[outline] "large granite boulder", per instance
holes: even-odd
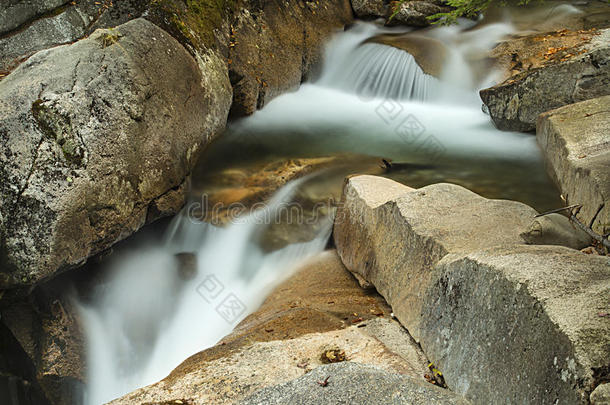
[[[355,176],[346,181],[342,203],[334,228],[335,244],[345,266],[365,283],[372,284],[387,300],[398,318],[420,344],[427,356],[443,374],[448,387],[476,403],[499,403],[508,400],[517,403],[587,403],[590,393],[607,378],[610,354],[607,311],[610,288],[610,257],[587,255],[576,250],[558,246],[526,246],[518,234],[528,226],[536,211],[517,202],[488,200],[457,186],[438,184],[414,190],[385,179],[368,176]]]
[[[467,401],[450,391],[442,389],[400,374],[389,372],[378,367],[350,362],[345,362],[322,366],[303,376],[285,383],[259,390],[239,403],[244,405],[267,404],[305,404],[309,405],[326,404],[360,404],[365,405],[390,404],[420,405],[435,404],[443,405],[454,404],[468,405]],[[327,379],[327,385],[321,384]]]
[[[590,393],[599,384],[607,379],[610,362],[610,322],[607,317],[610,293],[610,258],[586,254],[564,247],[538,246],[498,247],[473,253],[463,257],[446,257],[437,267],[441,275],[424,296],[420,341],[425,352],[443,374],[449,387],[476,403],[505,403],[509,397],[511,403],[544,404],[565,404],[588,403]]]
[[[604,29],[587,32],[561,33],[547,36],[555,41],[545,42],[545,35],[538,35],[528,41],[536,43],[538,48],[543,47],[543,51],[528,58],[516,52],[497,51],[510,56],[510,61],[501,62],[517,73],[497,85],[480,91],[480,95],[497,127],[504,130],[534,131],[538,114],[566,105],[610,94],[610,29]],[[509,42],[503,47],[520,46]]]
[[[334,240],[339,254],[346,267],[358,277],[373,285],[392,307],[396,316],[416,340],[419,340],[424,302],[422,298],[426,288],[436,282],[435,264],[449,253],[465,253],[487,247],[525,244],[520,235],[529,225],[536,213],[533,209],[521,203],[501,200],[489,200],[459,186],[450,184],[437,184],[414,190],[388,179],[367,175],[348,178],[344,187],[344,194],[335,220],[334,231]]]
[[[221,403],[236,403],[260,389],[290,381],[314,371],[324,364],[348,361],[376,366],[378,371],[385,370],[390,375],[400,374],[413,383],[412,387],[438,395],[442,398],[453,398],[426,381],[425,375],[430,373],[427,360],[407,332],[390,316],[389,307],[375,291],[361,289],[356,281],[345,268],[334,251],[327,251],[316,257],[275,289],[259,309],[242,321],[234,331],[215,346],[190,357],[162,381],[137,390],[110,403],[118,404],[175,403],[176,400],[191,404]]]
[[[610,234],[610,95],[570,105],[543,114],[538,118],[537,139],[544,153],[548,172],[558,185],[568,205],[581,203],[582,207],[576,216],[582,223],[590,227],[600,235]]]
[[[175,212],[182,206],[185,181],[201,149],[224,127],[231,99],[231,90],[226,70],[215,53],[210,53],[196,63],[183,46],[164,31],[146,20],[137,19],[111,30],[99,30],[84,40],[37,53],[0,83],[0,146],[0,270],[0,289],[31,285],[64,269],[81,264],[90,256],[107,248],[155,218]]]

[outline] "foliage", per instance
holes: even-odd
[[[427,17],[434,24],[452,24],[456,22],[459,17],[471,18],[475,17],[488,8],[492,3],[504,6],[510,4],[516,4],[520,6],[528,4],[531,0],[446,0],[446,4],[454,8],[452,11],[445,13],[440,13]],[[402,5],[411,0],[400,0],[395,3],[394,12],[390,18],[394,17],[399,12]]]

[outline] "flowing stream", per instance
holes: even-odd
[[[273,223],[288,203],[297,201],[296,195],[317,186],[317,194],[337,196],[345,173],[365,171],[357,162],[337,172],[321,171],[288,183],[263,207],[240,216],[223,228],[199,221],[192,215],[207,184],[218,181],[226,167],[248,166],[279,158],[333,156],[363,156],[375,162],[380,157],[405,164],[403,168],[384,175],[416,187],[445,180],[464,185],[488,197],[517,199],[541,209],[553,206],[557,194],[546,178],[533,135],[497,131],[482,110],[476,89],[490,83],[494,73],[475,74],[470,62],[473,55],[490,48],[499,38],[512,30],[510,24],[487,24],[478,29],[470,21],[461,26],[435,28],[424,33],[428,38],[442,42],[446,48],[445,62],[438,78],[425,74],[410,54],[392,47],[368,41],[378,35],[395,35],[406,32],[359,23],[330,42],[318,77],[295,92],[280,96],[249,118],[231,123],[225,135],[209,148],[195,173],[191,203],[168,226],[164,241],[120,255],[109,262],[106,280],[97,288],[93,299],[81,304],[88,347],[88,388],[86,404],[99,405],[137,388],[158,381],[189,356],[215,344],[261,303],[271,288],[286,277],[295,266],[324,249],[331,232],[332,210],[316,219],[315,235],[270,251],[261,248],[260,235]],[[303,222],[298,227],[313,227]]]

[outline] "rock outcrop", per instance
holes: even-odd
[[[63,269],[82,264],[88,257],[109,247],[160,215],[176,212],[182,204],[185,178],[190,172],[201,149],[224,127],[231,99],[231,92],[227,73],[218,57],[211,53],[197,63],[181,45],[167,33],[146,20],[138,19],[113,29],[97,31],[85,40],[37,53],[0,83],[0,106],[3,118],[0,124],[0,188],[0,243],[0,289],[31,285]]]
[[[69,405],[82,402],[85,382],[84,341],[78,314],[73,302],[65,296],[59,295],[54,291],[47,290],[34,292],[32,299],[19,302],[1,310],[2,323],[23,349],[24,353],[18,361],[31,367],[32,371],[30,385],[39,386],[43,394],[43,398],[53,404]],[[31,402],[37,403],[42,400]]]
[[[171,403],[176,400],[191,404],[218,403],[234,403],[247,397],[259,389],[287,382],[314,371],[324,364],[344,361],[375,366],[375,372],[408,382],[413,389],[431,393],[442,398],[456,398],[450,394],[431,385],[424,377],[428,372],[427,361],[417,346],[403,328],[389,317],[389,309],[381,297],[373,291],[362,290],[341,263],[335,252],[330,251],[320,255],[282,284],[270,295],[260,309],[245,319],[234,331],[217,345],[189,358],[162,381],[136,391],[112,402],[118,404]]]
[[[610,95],[559,108],[541,115],[538,120],[537,131],[537,139],[544,153],[548,172],[558,185],[568,205],[581,204],[582,207],[576,216],[584,225],[589,226],[600,235],[606,235],[610,230]]]
[[[535,218],[532,222],[529,228],[521,234],[522,238],[529,244],[536,245],[555,245],[564,246],[579,250],[592,245],[593,239],[587,233],[576,225],[566,216],[556,213]]]
[[[427,356],[442,372],[450,389],[477,403],[499,403],[509,398],[516,403],[554,403],[565,400],[569,403],[586,403],[591,392],[608,377],[610,350],[607,340],[610,330],[605,314],[610,290],[610,258],[584,254],[576,250],[555,246],[526,246],[519,235],[529,224],[536,212],[529,207],[516,202],[488,200],[457,186],[438,184],[414,190],[385,179],[368,176],[354,176],[345,181],[344,195],[335,225],[334,240],[343,263],[365,284],[372,284],[386,298],[398,318],[420,344]],[[515,376],[506,382],[506,375]]]
[[[602,313],[607,307],[610,294],[610,258],[585,254],[569,248],[545,246],[515,246],[497,248],[471,253],[462,258],[446,257],[437,267],[441,275],[424,296],[420,342],[426,354],[443,373],[449,387],[476,403],[500,403],[509,398],[516,403],[587,403],[589,395],[598,384],[608,378],[610,351],[610,322]]]
[[[582,32],[560,32],[548,35],[535,35],[534,37],[520,40],[523,44],[512,42],[499,45],[503,48],[495,51],[497,55],[510,55],[510,61],[500,62],[515,73],[503,82],[495,86],[480,91],[480,95],[497,127],[503,130],[534,131],[538,114],[569,104],[610,94],[610,29]],[[522,55],[518,52],[507,52],[506,47],[522,48],[527,43],[539,43],[534,47],[525,46],[530,56]],[[532,52],[540,48],[540,52]]]
[[[285,3],[280,1],[252,2],[252,6],[237,14],[232,25],[229,42],[229,73],[233,87],[233,104],[231,108],[232,116],[248,115],[261,108],[273,98],[287,91],[294,90],[308,77],[314,72],[312,70],[320,60],[323,40],[352,21],[352,11],[348,0],[324,0],[320,1],[291,2]]]
[[[451,392],[400,374],[389,372],[378,367],[349,362],[322,366],[294,380],[275,386],[263,389],[239,402],[244,405],[265,404],[301,404],[314,405],[323,403],[342,404],[361,404],[365,405],[388,404],[422,405],[431,403],[442,405],[454,404],[467,405],[467,401]],[[327,385],[321,386],[320,382],[327,380]]]

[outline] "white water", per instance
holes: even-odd
[[[431,31],[428,35],[442,41],[447,47],[449,55],[440,80],[424,74],[408,53],[383,45],[363,42],[370,37],[388,31],[369,24],[360,23],[349,31],[336,37],[328,48],[321,76],[315,82],[302,85],[298,91],[280,96],[272,101],[262,110],[232,126],[230,136],[237,137],[245,144],[249,142],[264,143],[289,149],[297,142],[308,144],[327,152],[350,152],[410,161],[425,161],[456,156],[534,160],[540,159],[535,139],[527,134],[496,131],[488,115],[482,112],[476,85],[492,79],[475,80],[467,62],[468,58],[489,48],[512,29],[509,24],[490,24],[477,31],[460,32],[464,27],[441,27]]]
[[[291,245],[270,254],[264,254],[254,241],[267,221],[262,220],[282,205],[305,179],[290,184],[278,193],[266,210],[251,214],[238,223],[222,229],[191,221],[185,211],[175,219],[166,244],[135,252],[115,260],[109,280],[101,289],[100,298],[82,308],[88,347],[88,405],[98,405],[144,385],[160,380],[187,357],[214,344],[261,303],[269,289],[289,274],[290,268],[323,249],[330,234],[330,224],[311,242]],[[303,85],[297,92],[278,97],[262,110],[232,126],[230,135],[243,137],[242,147],[247,148],[250,141],[282,145],[289,149],[305,144],[327,153],[347,151],[399,159],[446,159],[452,156],[499,157],[516,160],[539,160],[534,138],[528,135],[497,132],[482,110],[475,86],[487,80],[474,77],[467,62],[472,55],[487,48],[512,29],[506,24],[487,25],[484,32],[462,32],[463,27],[437,28],[428,34],[446,43],[450,55],[440,81],[424,74],[409,54],[384,45],[362,44],[367,38],[385,31],[370,24],[359,24],[348,32],[341,34],[329,45],[321,75],[314,83]],[[197,253],[198,262],[196,278],[184,281],[177,275],[174,254],[183,251]],[[228,323],[216,309],[229,294],[234,294],[247,309]],[[203,299],[201,287],[211,274],[224,286],[216,298]]]
[[[271,288],[291,274],[290,270],[307,258],[323,250],[330,234],[332,219],[326,219],[326,224],[316,238],[309,242],[289,245],[283,249],[267,254],[262,253],[255,241],[259,231],[274,221],[276,216],[290,199],[294,191],[306,179],[300,179],[285,186],[264,209],[253,212],[225,228],[220,228],[193,220],[188,215],[188,207],[172,222],[165,245],[134,252],[115,261],[112,273],[100,299],[89,305],[81,305],[88,347],[89,386],[85,403],[99,405],[140,387],[160,380],[189,356],[215,344],[226,335],[245,317],[260,305]],[[197,253],[197,273],[193,279],[185,281],[177,274],[174,253],[185,252]],[[216,309],[227,299],[234,304],[237,298],[240,310],[225,312],[228,320]]]

